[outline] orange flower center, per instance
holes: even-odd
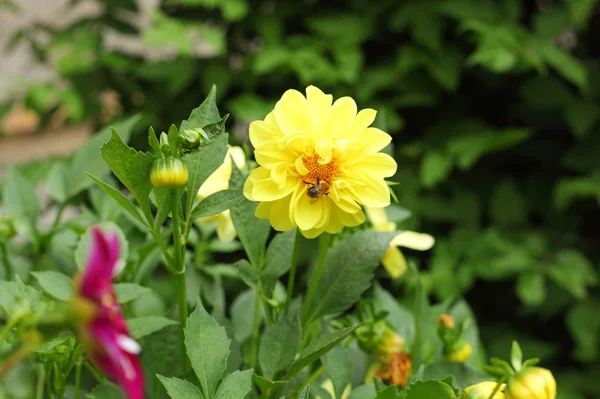
[[[324,181],[331,184],[335,178],[340,172],[339,168],[335,162],[335,158],[326,164],[319,164],[320,155],[316,154],[303,156],[302,161],[309,173],[303,176],[302,178],[305,183],[315,185],[319,183],[319,181]]]

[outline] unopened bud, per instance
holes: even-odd
[[[186,164],[182,160],[171,157],[164,159],[158,158],[154,161],[150,175],[151,183],[155,186],[161,188],[177,188],[187,183],[188,179],[188,172]]]
[[[439,326],[452,329],[455,327],[455,321],[453,317],[447,314],[443,314],[439,316],[438,321]]]
[[[506,384],[501,384],[499,388],[496,390],[497,382],[493,381],[485,381],[477,384],[471,385],[464,389],[462,399],[505,399],[505,395],[502,391],[506,388]],[[489,397],[495,389],[496,391],[493,397]]]
[[[547,369],[536,367],[532,367],[524,369],[511,377],[507,385],[506,395],[506,399],[528,399],[532,398],[541,399],[555,399],[557,391],[556,382],[551,372]]]
[[[196,128],[194,129],[187,129],[180,134],[180,142],[183,148],[188,149],[196,149],[206,141],[208,137],[202,128]]]
[[[461,339],[454,344],[445,346],[444,349],[444,356],[447,360],[455,362],[465,362],[471,356],[472,352],[472,347],[465,339]]]

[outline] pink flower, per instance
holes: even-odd
[[[112,283],[113,275],[118,271],[119,257],[119,242],[117,236],[113,234],[105,234],[98,228],[94,227],[90,254],[83,274],[76,277],[75,282],[75,294],[73,305],[78,318],[77,332],[81,340],[86,347],[89,358],[95,365],[120,385],[129,399],[144,399],[144,376],[138,356],[141,351],[139,344],[130,336],[126,322],[121,314]]]

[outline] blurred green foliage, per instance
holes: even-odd
[[[264,116],[284,90],[314,84],[337,97],[351,94],[361,106],[378,109],[377,125],[394,135],[393,151],[400,167],[393,187],[401,205],[413,213],[400,227],[427,232],[438,238],[434,250],[421,258],[425,288],[439,301],[464,294],[480,320],[483,340],[492,355],[509,350],[510,340],[517,337],[526,349],[556,371],[561,398],[578,399],[600,392],[597,369],[600,364],[600,333],[598,276],[600,229],[600,83],[599,34],[597,0],[431,0],[319,2],[315,0],[252,1],[248,0],[168,0],[153,12],[150,25],[142,30],[122,17],[124,9],[134,15],[141,12],[133,0],[102,0],[104,12],[91,20],[76,21],[62,31],[36,25],[16,34],[14,41],[29,40],[41,60],[49,61],[64,79],[62,86],[31,86],[26,103],[43,114],[57,101],[69,110],[73,123],[99,115],[99,93],[108,88],[118,91],[126,114],[142,112],[145,124],[165,130],[172,121],[184,119],[215,83],[223,111],[232,113],[239,141],[244,141],[245,124]],[[139,39],[152,48],[170,47],[168,55],[155,61],[106,49],[103,40],[109,30]],[[48,46],[37,41],[40,31],[50,35]],[[402,288],[392,281],[389,286],[399,295]]]

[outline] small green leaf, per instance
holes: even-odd
[[[538,306],[542,304],[546,298],[545,277],[537,271],[531,271],[519,275],[517,282],[516,292],[523,303],[532,306]]]
[[[229,209],[238,203],[244,198],[242,192],[239,190],[223,190],[215,193],[207,197],[193,208],[191,218],[194,219],[215,215],[225,211],[225,210]]]
[[[129,319],[127,322],[129,327],[130,333],[133,338],[138,339],[151,334],[164,328],[171,325],[177,324],[177,322],[162,316],[144,316],[137,318]]]
[[[213,317],[208,314],[199,299],[195,309],[188,319],[188,324],[185,330],[185,344],[192,367],[200,382],[206,397],[212,397],[218,382],[227,364],[230,342],[224,328],[219,325]]]
[[[259,363],[264,377],[268,379],[273,379],[278,371],[283,370],[289,366],[292,362],[300,345],[302,334],[302,330],[297,312],[293,312],[283,317],[276,323],[266,328],[261,338],[258,356]]]
[[[173,377],[170,378],[159,375],[156,376],[161,382],[165,388],[169,396],[173,399],[202,399],[203,397],[198,388],[191,383],[185,380],[183,380]]]
[[[171,149],[171,155],[172,157],[176,157],[178,156],[179,144],[179,132],[177,128],[173,123],[169,128],[168,133],[168,142]]]
[[[406,392],[405,399],[455,399],[456,395],[452,387],[441,381],[429,380],[427,381],[420,381],[406,388]]]
[[[139,152],[128,146],[123,142],[117,132],[113,128],[111,139],[101,147],[101,154],[107,164],[120,181],[129,189],[144,212],[150,213],[149,195],[153,187],[149,178],[151,168],[155,157],[152,154]]]
[[[216,105],[216,86],[213,85],[207,97],[199,107],[193,110],[187,120],[183,121],[179,130],[183,132],[188,129],[201,128],[220,119],[219,111]]]
[[[282,379],[286,380],[290,378],[301,370],[306,366],[312,363],[325,354],[339,343],[361,325],[359,323],[358,325],[340,330],[330,334],[320,336],[309,345],[302,353],[299,357],[289,368],[286,374]]]
[[[420,171],[420,180],[424,187],[431,187],[447,178],[451,171],[453,166],[453,157],[447,154],[439,151],[428,151],[422,161]]]
[[[244,398],[252,388],[252,370],[236,371],[228,375],[221,384],[215,396],[215,399],[223,399]]]
[[[513,341],[512,343],[511,356],[511,364],[513,368],[517,371],[521,370],[522,366],[523,356],[520,346],[517,341]]]
[[[137,284],[133,283],[119,283],[114,285],[114,287],[118,302],[122,304],[127,303],[133,300],[142,295],[151,291],[149,288],[141,286]]]
[[[40,208],[34,184],[28,180],[15,168],[10,168],[7,173],[6,177],[4,181],[2,197],[3,205],[8,215],[14,218],[19,218],[23,217],[29,219],[30,223],[34,226],[40,214]]]
[[[550,43],[540,48],[541,53],[547,63],[566,79],[570,81],[581,88],[585,88],[587,81],[587,71],[583,65],[574,57],[553,43]]]
[[[282,275],[289,271],[291,264],[295,241],[296,240],[297,228],[291,231],[277,234],[270,243],[266,252],[264,266],[260,272],[260,278],[263,284],[263,288],[267,296],[271,296],[276,283]]]
[[[386,232],[364,231],[358,233],[330,248],[326,256],[323,271],[316,290],[316,294],[308,312],[307,322],[319,317],[343,311],[358,301],[361,295],[372,283],[374,272],[389,247],[389,243],[398,232]]]
[[[137,207],[124,195],[119,191],[111,186],[101,181],[95,177],[91,175],[89,175],[98,185],[101,189],[114,199],[123,209],[135,219],[141,223],[145,226],[148,227],[147,223],[142,217]]]
[[[151,147],[156,153],[158,157],[164,156],[161,149],[160,144],[157,138],[157,136],[153,128],[154,127],[149,127],[148,132],[148,142]]]
[[[32,272],[32,274],[36,279],[44,291],[45,291],[55,298],[62,301],[68,301],[71,297],[73,293],[73,284],[71,279],[67,276],[61,273],[54,271],[42,271],[38,272]]]

